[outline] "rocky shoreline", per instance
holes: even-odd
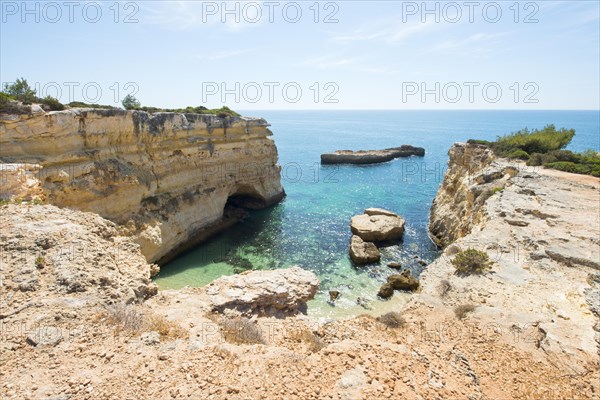
[[[226,399],[269,398],[312,399],[404,398],[408,399],[593,398],[600,392],[599,356],[600,318],[597,299],[600,294],[599,233],[600,184],[598,179],[542,169],[530,170],[521,163],[499,159],[479,145],[455,144],[449,152],[449,167],[431,210],[431,234],[446,250],[421,274],[419,285],[401,272],[389,280],[389,289],[417,290],[408,305],[396,313],[375,318],[367,315],[336,321],[314,321],[301,313],[319,283],[313,273],[299,269],[259,271],[222,278],[204,288],[158,292],[149,277],[157,268],[147,262],[136,239],[113,222],[92,213],[34,203],[42,183],[29,179],[10,181],[10,189],[30,197],[24,204],[0,205],[1,290],[0,395],[4,398],[140,399],[145,398],[203,398]],[[488,274],[457,275],[451,261],[460,249],[477,248],[490,254],[493,264]]]

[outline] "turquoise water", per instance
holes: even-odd
[[[391,271],[385,265],[391,261],[399,261],[418,275],[424,267],[417,262],[416,256],[430,262],[440,254],[428,238],[427,227],[429,209],[446,167],[447,152],[453,142],[474,138],[489,139],[523,128],[541,128],[548,123],[576,129],[576,135],[568,148],[579,151],[590,148],[600,151],[600,113],[596,111],[290,111],[252,111],[243,114],[264,117],[271,123],[282,167],[282,180],[287,196],[283,202],[269,209],[256,212],[233,228],[164,266],[155,280],[162,290],[187,286],[202,286],[219,276],[248,268],[261,269],[283,268],[297,265],[317,273],[322,283],[316,298],[309,305],[309,313],[318,317],[336,317],[366,312],[356,301],[358,296],[370,303],[374,313],[396,308],[407,300],[407,295],[396,294],[391,302],[376,300],[377,290]],[[406,233],[402,243],[383,249],[381,264],[355,268],[348,258],[348,245],[350,238],[349,219],[368,207],[382,207],[402,215],[406,220]],[[374,149],[398,146],[403,143],[426,148],[426,157],[402,159],[372,166],[319,166],[320,154],[338,149]],[[343,294],[334,308],[326,303],[329,289],[338,289]]]

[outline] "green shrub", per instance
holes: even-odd
[[[72,108],[88,108],[107,109],[114,109],[115,107],[108,105],[90,104],[82,102],[76,101],[72,102],[67,105]]]
[[[133,95],[129,94],[123,99],[122,103],[123,107],[127,110],[131,110],[138,109],[141,107],[141,103]]]
[[[535,129],[530,131],[526,128],[508,135],[500,137],[497,140],[492,146],[494,152],[501,156],[506,156],[515,150],[520,149],[530,154],[535,153],[546,153],[553,150],[558,150],[567,146],[575,135],[575,130],[562,128],[557,131],[554,125],[550,124],[540,130]]]
[[[584,164],[577,164],[572,162],[564,161],[559,161],[545,164],[546,167],[562,171],[580,174],[588,174],[591,172],[591,168]]]
[[[8,104],[10,100],[14,100],[16,99],[12,96],[6,93],[2,92],[0,92],[0,106],[3,105]]]
[[[19,103],[14,97],[4,92],[0,92],[0,114],[28,114],[32,111],[30,106],[24,106]]]
[[[46,96],[41,102],[43,109],[47,111],[60,111],[65,109],[65,106],[58,100],[57,99],[50,96]]]
[[[453,260],[451,261],[457,272],[465,274],[482,273],[491,267],[492,262],[489,260],[489,256],[485,252],[473,249],[467,249],[456,254]]]
[[[512,159],[517,159],[525,161],[529,160],[530,156],[526,151],[520,149],[516,149],[509,154],[508,153],[507,158]]]
[[[469,139],[467,142],[467,143],[472,144],[477,144],[482,145],[489,146],[494,142],[492,142],[485,140],[473,139]]]
[[[5,83],[4,88],[4,92],[25,104],[30,104],[39,100],[36,96],[36,91],[30,87],[26,79],[20,78],[11,84]]]
[[[512,159],[516,159],[525,160],[523,161],[529,160],[530,157],[528,153],[527,152],[520,149],[516,149],[508,155],[508,158]]]

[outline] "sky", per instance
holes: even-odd
[[[170,108],[202,105],[212,108],[224,105],[241,110],[290,109],[600,109],[600,1],[458,1],[454,2],[350,1],[247,1],[233,2],[211,1],[102,1],[0,1],[0,7],[0,81],[4,83],[23,77],[43,95],[51,95],[66,103],[73,101],[118,105],[127,94],[133,94],[143,105]]]

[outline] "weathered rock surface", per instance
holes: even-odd
[[[349,251],[350,256],[353,262],[358,264],[362,264],[378,262],[381,256],[380,252],[374,243],[370,242],[366,242],[357,235],[352,235]]]
[[[397,215],[386,210],[376,209],[367,209],[372,215],[366,213],[352,217],[351,222],[351,229],[353,234],[358,236],[366,242],[374,242],[394,240],[398,240],[402,238],[404,231],[404,227],[405,223],[404,219]]]
[[[14,298],[20,300],[10,307],[16,308],[31,301],[43,304],[52,301],[66,301],[77,293],[85,293],[85,303],[96,305],[119,302],[128,303],[141,302],[157,293],[157,287],[150,279],[150,266],[139,251],[139,246],[129,238],[120,236],[115,224],[95,214],[63,209],[48,205],[5,205],[0,207],[0,215],[2,222],[0,226],[0,248],[2,256],[0,263],[2,290],[19,294]]]
[[[599,289],[593,277],[600,266],[600,227],[597,221],[600,214],[600,182],[598,178],[527,166],[521,162],[495,158],[487,148],[475,145],[456,144],[450,151],[449,168],[432,207],[430,229],[436,242],[447,247],[444,255],[429,265],[420,276],[421,292],[413,297],[408,308],[414,312],[439,314],[465,304],[473,304],[477,309],[468,317],[483,325],[493,322],[500,332],[526,332],[531,341],[513,340],[515,346],[534,352],[540,350],[567,373],[581,373],[587,370],[587,362],[599,362],[600,337],[594,329],[600,322],[592,297]],[[486,251],[493,262],[490,273],[479,276],[457,276],[451,261],[456,253],[468,248]],[[501,187],[503,191],[492,190]]]
[[[40,180],[35,176],[43,168],[39,165],[35,164],[4,164],[0,163],[0,200],[5,200],[14,202],[23,201],[42,201],[44,196]]]
[[[298,267],[288,269],[255,271],[250,271],[237,275],[221,277],[207,285],[204,290],[208,298],[211,310],[224,313],[232,311],[249,316],[254,314],[263,315],[286,315],[305,311],[307,301],[314,298],[319,285],[319,281],[315,274],[311,272]]]
[[[511,177],[518,173],[513,165],[494,163],[495,158],[493,152],[486,146],[475,144],[455,143],[448,152],[449,157],[448,168],[434,200],[431,210],[429,228],[431,236],[435,243],[443,248],[458,238],[470,233],[472,228],[478,226],[485,218],[485,210],[483,206],[488,198],[496,192],[504,188]]]
[[[357,151],[347,150],[338,150],[332,153],[326,153],[321,155],[321,164],[369,164],[387,162],[399,157],[420,156],[424,156],[425,150],[422,148],[409,145],[403,145],[395,148],[390,148],[382,150],[361,150]]]
[[[192,244],[235,222],[234,218],[224,218],[224,208],[229,199],[252,208],[260,208],[279,201],[283,196],[276,151],[266,120],[257,118],[233,117],[222,118],[212,115],[166,113],[149,114],[137,111],[87,109],[72,109],[66,111],[9,116],[3,115],[0,121],[0,161],[7,163],[29,163],[44,166],[37,174],[48,202],[59,206],[94,212],[114,222],[128,226],[126,232],[134,237],[148,261],[153,262],[173,257],[186,244]]]
[[[395,290],[399,290],[412,291],[416,290],[419,286],[419,282],[417,278],[416,278],[411,275],[409,270],[405,270],[401,273],[388,276],[387,281]]]

